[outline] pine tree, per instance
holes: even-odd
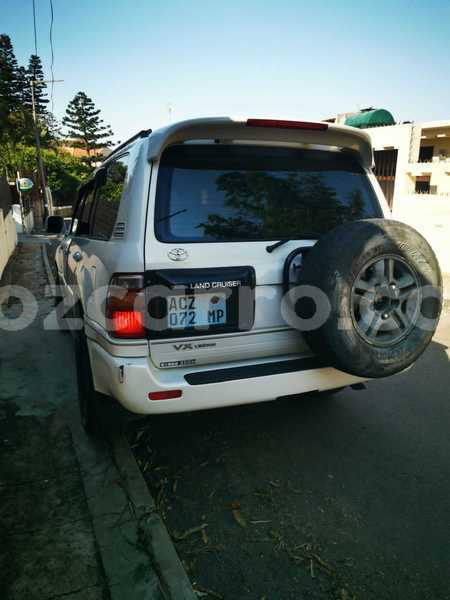
[[[9,116],[9,133],[11,138],[18,142],[20,141],[26,144],[34,144],[34,133],[32,115],[32,108],[31,95],[30,80],[27,69],[20,65],[17,71],[17,83],[18,107],[16,111]]]
[[[44,118],[42,120],[43,129],[41,131],[43,145],[51,145],[51,143],[59,140],[62,136],[61,127],[59,122],[52,112],[48,111]]]
[[[30,83],[30,78],[27,69],[21,65],[18,69],[17,74],[18,89],[20,101],[22,107],[31,112],[32,105]]]
[[[101,110],[95,108],[94,102],[83,92],[78,92],[68,106],[66,110],[66,114],[62,122],[69,130],[67,135],[75,140],[75,146],[84,147],[89,157],[93,151],[102,147],[113,145],[109,138],[114,134],[109,125],[103,125],[103,120],[99,117]]]
[[[6,118],[10,113],[18,109],[20,104],[20,98],[18,82],[18,65],[14,53],[13,47],[9,36],[5,34],[0,34],[0,110],[2,120]]]
[[[42,64],[40,57],[36,55],[31,55],[28,68],[28,76],[31,82],[33,80],[36,112],[37,116],[44,116],[47,111],[47,105],[49,101],[47,97],[47,84],[44,83],[40,83],[44,81],[44,76]]]

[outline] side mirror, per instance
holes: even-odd
[[[46,229],[47,234],[60,234],[64,233],[66,228],[64,218],[61,216],[50,216],[47,218]]]

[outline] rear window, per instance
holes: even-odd
[[[256,146],[232,145],[193,144],[171,147],[164,152],[160,164],[156,197],[155,232],[158,239],[165,242],[212,242],[315,238],[339,224],[352,220],[382,216],[376,196],[366,175],[354,156],[340,152]]]

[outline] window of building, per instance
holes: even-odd
[[[128,155],[119,158],[110,163],[106,166],[107,172],[105,182],[101,187],[97,187],[95,210],[92,221],[92,233],[94,237],[105,240],[109,240],[114,229],[120,205],[122,194],[127,181]]]
[[[415,189],[416,193],[423,194],[429,194],[430,192],[430,177],[426,177],[422,176],[416,178],[415,187]]]
[[[433,154],[434,148],[433,146],[421,146],[419,152],[419,162],[431,162],[433,158]]]

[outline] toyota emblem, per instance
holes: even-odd
[[[188,255],[187,251],[185,249],[181,248],[174,248],[168,252],[168,256],[171,260],[176,261],[183,261],[187,259]]]

